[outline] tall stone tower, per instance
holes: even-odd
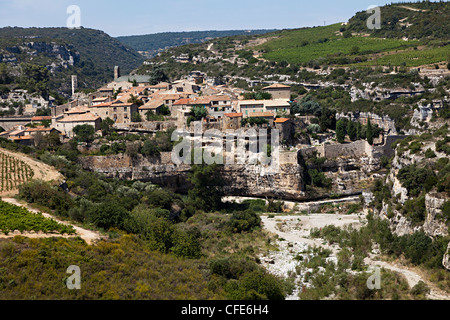
[[[120,77],[120,68],[119,66],[115,66],[114,69],[114,80],[115,80]]]
[[[77,75],[73,75],[71,76],[72,84],[72,97],[74,97],[75,91],[75,90],[77,87]]]

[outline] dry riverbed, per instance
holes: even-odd
[[[308,287],[308,283],[304,281],[304,274],[296,274],[296,268],[302,263],[295,258],[300,254],[306,254],[309,247],[320,247],[331,250],[332,254],[328,259],[336,263],[337,261],[337,253],[340,249],[338,245],[330,245],[322,239],[310,238],[310,231],[314,228],[322,228],[328,225],[334,225],[337,227],[343,227],[347,225],[351,225],[356,228],[362,226],[365,222],[365,215],[361,213],[349,215],[327,214],[295,215],[276,216],[272,217],[266,216],[261,217],[265,229],[271,233],[278,236],[277,245],[280,250],[267,252],[259,258],[266,269],[273,274],[285,277],[295,275],[295,288],[292,294],[286,298],[289,300],[299,300],[298,294],[300,289],[304,286]],[[398,273],[405,277],[411,289],[418,281],[423,281],[430,287],[431,291],[428,297],[429,299],[450,300],[450,296],[438,289],[431,283],[427,281],[421,276],[419,271],[396,264],[379,260],[375,254],[371,254],[370,258],[365,258],[364,263],[369,266],[378,266]]]

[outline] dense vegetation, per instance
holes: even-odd
[[[78,87],[91,89],[102,86],[105,82],[113,80],[113,68],[117,65],[121,67],[122,72],[127,73],[138,66],[144,59],[137,52],[101,31],[84,28],[71,30],[67,28],[28,28],[8,27],[0,29],[0,53],[14,54],[18,61],[14,63],[8,63],[7,83],[28,89],[31,85],[25,86],[17,77],[13,75],[13,71],[18,71],[26,78],[26,65],[31,62],[29,52],[20,48],[26,48],[31,41],[26,39],[34,36],[33,41],[42,50],[33,58],[32,62],[35,67],[46,67],[54,63],[59,64],[58,54],[45,47],[53,49],[52,44],[61,45],[73,58],[73,66],[59,67],[53,75],[47,81],[49,90],[67,93],[71,91],[71,75],[78,75]]]
[[[367,30],[366,22],[371,13],[369,14],[364,11],[356,13],[350,20],[346,30],[353,32],[369,33],[375,37],[392,38],[399,38],[406,37],[412,39],[447,39],[450,32],[448,21],[450,17],[450,7],[448,2],[444,1],[435,2],[429,1],[416,2],[392,3],[382,7],[380,12],[382,17],[381,22],[381,29]]]

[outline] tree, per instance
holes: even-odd
[[[143,145],[141,149],[141,154],[145,156],[155,156],[160,154],[160,152],[156,144],[153,140],[146,140]]]
[[[133,113],[132,113],[131,117],[131,121],[134,122],[140,122],[142,121],[142,117],[139,112],[135,112]]]
[[[336,136],[337,140],[339,143],[343,143],[345,142],[346,130],[344,122],[341,118],[336,124]]]
[[[171,115],[170,108],[164,104],[165,105],[161,106],[159,113],[162,115],[168,116]]]
[[[223,183],[219,165],[214,163],[210,165],[192,165],[192,172],[188,176],[188,180],[193,186],[189,191],[189,197],[195,207],[202,210],[209,211],[217,210],[220,206],[221,202],[222,192],[219,188]]]
[[[357,140],[357,132],[356,124],[352,121],[348,121],[347,126],[347,133],[351,141],[353,141]]]
[[[332,110],[328,109],[326,106],[322,106],[321,110],[321,114],[319,118],[319,124],[321,128],[322,132],[328,130],[326,129],[335,130],[336,126],[336,120],[335,115],[336,113]]]
[[[367,126],[366,135],[367,142],[371,145],[373,145],[373,133],[372,124],[371,126],[370,118],[368,118]]]
[[[362,126],[360,122],[358,121],[356,124],[356,140],[362,139],[363,137]]]
[[[168,77],[160,67],[154,67],[150,74],[149,81],[151,85],[155,85],[161,82],[168,82],[169,80],[169,78]]]
[[[82,125],[78,125],[73,128],[73,131],[76,135],[79,140],[83,142],[89,143],[93,141],[94,140],[95,128],[91,125],[86,124]]]
[[[131,94],[130,99],[128,99],[127,103],[132,103],[138,106],[141,106],[145,103],[142,100],[135,96]]]
[[[115,131],[113,127],[115,121],[108,117],[102,121],[100,126],[102,133],[103,136],[105,136],[109,135]]]
[[[197,105],[193,107],[189,114],[189,116],[187,119],[187,125],[190,126],[190,123],[193,121],[198,121],[206,117],[207,113],[206,108],[205,108],[201,105]]]

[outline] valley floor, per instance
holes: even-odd
[[[301,263],[294,258],[300,253],[304,252],[310,247],[320,247],[331,250],[332,254],[328,259],[334,262],[337,262],[337,254],[341,248],[336,244],[330,245],[324,240],[310,237],[310,231],[314,228],[322,228],[328,225],[333,225],[337,227],[343,227],[350,224],[356,228],[364,225],[365,215],[361,213],[349,215],[329,214],[293,215],[277,216],[272,217],[266,216],[261,217],[265,229],[270,232],[278,236],[277,244],[279,247],[279,251],[271,251],[266,253],[260,260],[269,271],[277,275],[287,277],[295,273],[297,266]],[[419,281],[425,282],[431,290],[427,297],[428,299],[443,300],[450,300],[450,294],[443,292],[437,288],[423,276],[421,271],[417,267],[413,268],[401,265],[396,263],[384,261],[380,261],[380,257],[373,253],[363,261],[368,266],[376,266],[396,272],[402,275],[407,281],[410,288],[414,287]],[[296,286],[292,294],[286,298],[289,300],[299,300],[298,294],[304,284],[302,275],[296,275],[295,282]]]

